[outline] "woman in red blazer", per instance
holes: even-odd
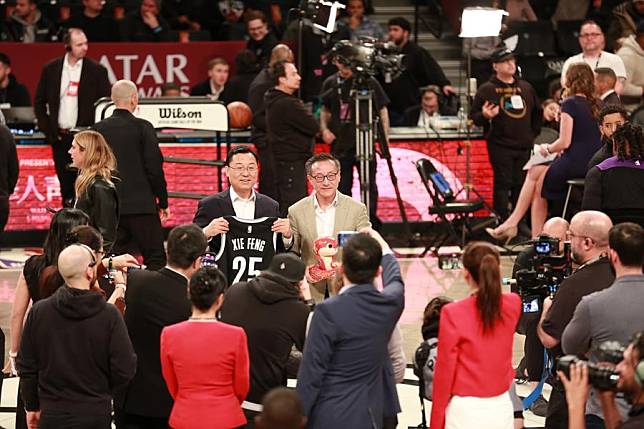
[[[163,375],[169,391],[175,402],[170,417],[169,423],[172,428],[181,429],[207,428],[212,429],[229,429],[243,426],[246,422],[241,406],[249,390],[249,360],[246,335],[243,329],[217,321],[216,314],[223,301],[223,294],[226,284],[226,280],[223,274],[215,268],[201,268],[190,279],[189,293],[193,308],[192,316],[189,320],[164,328],[161,335],[161,361]]]
[[[459,429],[464,428],[513,429],[513,408],[508,391],[515,375],[512,366],[513,341],[514,333],[521,311],[521,301],[518,295],[510,293],[502,293],[501,286],[499,253],[491,244],[483,242],[472,242],[465,247],[463,255],[464,276],[471,290],[470,297],[443,306],[439,327],[438,354],[434,384],[430,429]]]

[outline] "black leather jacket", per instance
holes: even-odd
[[[118,199],[115,186],[107,182],[101,177],[97,176],[89,186],[84,194],[76,199],[75,207],[84,211],[90,217],[90,225],[97,229],[102,235],[104,243],[104,252],[110,252],[116,238],[119,216],[119,208]]]

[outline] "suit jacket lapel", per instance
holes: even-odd
[[[87,65],[88,60],[84,58],[81,70],[80,80],[79,84],[77,97],[79,109],[81,108],[81,100],[85,100],[83,97],[87,91],[88,85],[94,84],[93,80],[91,76],[89,76],[89,68]]]
[[[311,220],[307,223],[310,230],[309,236],[314,240],[318,238],[317,226],[317,222],[314,202],[315,194],[312,194],[309,198],[307,204],[304,209],[305,213],[303,214]]]
[[[335,216],[333,234],[333,238],[337,237],[338,232],[343,230],[345,224],[344,220],[346,216],[344,210],[345,204],[345,200],[344,195],[338,191],[338,200],[335,212]]]
[[[230,195],[230,190],[229,188],[222,192],[222,208],[224,209],[224,213],[228,213],[226,215],[234,216],[235,212]]]
[[[56,65],[54,69],[55,79],[54,81],[56,82],[54,86],[55,90],[55,94],[52,94],[52,99],[57,100],[55,112],[51,105],[50,108],[50,115],[52,118],[55,114],[55,123],[58,124],[58,117],[57,117],[60,106],[60,101],[61,97],[60,93],[62,77],[62,73],[64,61],[64,56]],[[52,133],[56,135],[58,134],[57,129]]]

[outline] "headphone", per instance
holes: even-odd
[[[71,34],[72,30],[71,29],[67,29],[64,33],[63,38],[62,40],[66,51],[69,52],[72,50],[71,43]]]

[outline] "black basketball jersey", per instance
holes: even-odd
[[[222,234],[220,248],[216,256],[217,266],[227,277],[229,286],[242,281],[247,281],[255,276],[268,267],[276,251],[278,233],[270,230],[277,217],[265,217],[254,219],[244,219],[233,216],[226,216],[229,226],[228,232]]]

